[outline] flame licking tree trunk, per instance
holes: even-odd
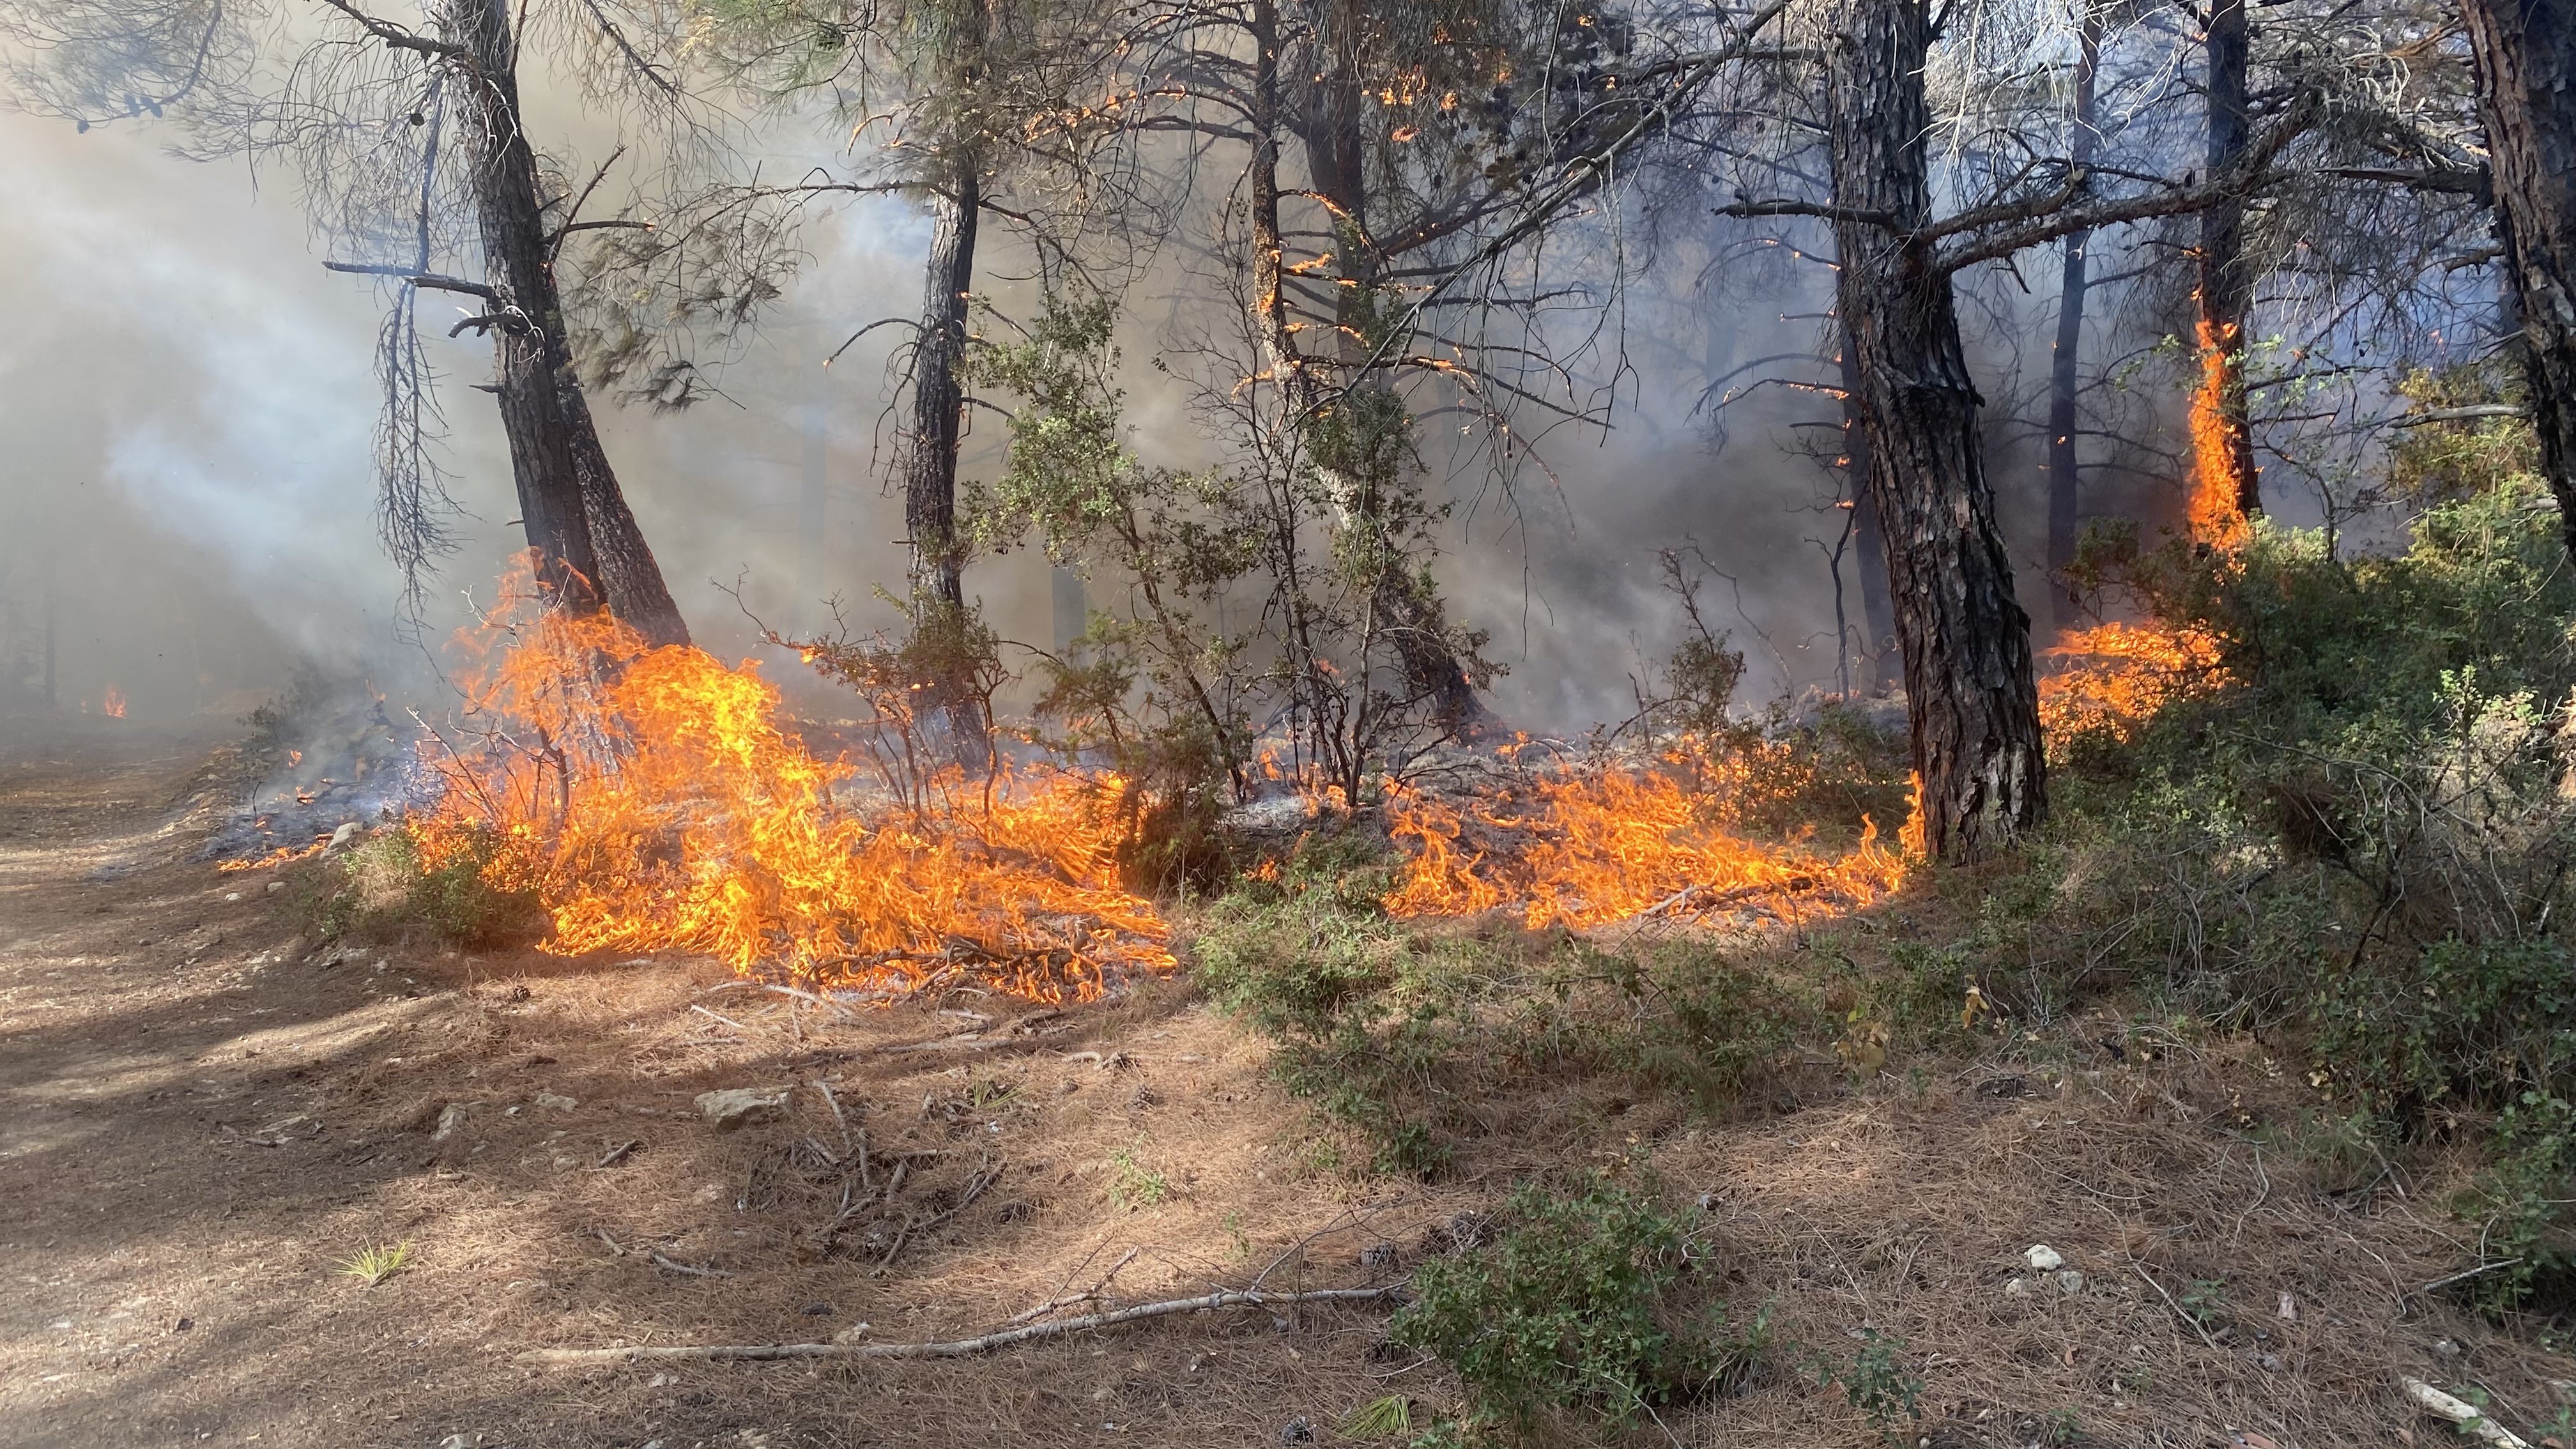
[[[2081,626],[2081,604],[2065,581],[2065,571],[2074,563],[2081,516],[2080,474],[2077,445],[2078,364],[2088,286],[2089,228],[2071,232],[2064,240],[2057,328],[2052,351],[2047,455],[2049,587],[2057,628],[2068,632]],[[2081,24],[2069,153],[2070,166],[2080,171],[2090,166],[2098,137],[2097,80],[2103,26],[2099,9],[2088,4]]]
[[[2519,305],[2523,358],[2545,473],[2560,505],[2568,549],[2576,556],[2576,0],[2464,0],[2463,7],[2476,67],[2504,262]]]
[[[2198,264],[2198,342],[2203,370],[2201,412],[2195,427],[2196,466],[2194,525],[2202,537],[2218,531],[2227,511],[2238,521],[2260,512],[2259,478],[2252,439],[2245,369],[2253,280],[2244,251],[2246,200],[2240,191],[2214,199],[2201,213]],[[2244,0],[2213,0],[2205,33],[2206,167],[2210,177],[2232,172],[2246,152],[2251,136],[2248,84],[2250,37]]]
[[[1950,280],[1923,233],[1932,219],[1926,141],[1931,127],[1923,80],[1931,26],[1922,0],[1842,0],[1835,10],[1826,95],[1840,269],[1837,302],[1848,335],[1870,454],[1870,486],[1884,527],[1892,605],[1903,654],[1913,758],[1921,779],[1925,844],[1940,858],[1963,860],[2040,820],[2045,807],[2042,743],[2027,617],[2015,599],[2009,559],[1995,520],[1992,490],[1983,472],[1977,413],[1981,402],[1967,370]]]
[[[439,27],[464,53],[470,194],[478,222],[492,299],[497,391],[526,537],[542,557],[541,578],[557,596],[578,603],[603,604],[654,644],[687,643],[688,634],[600,444],[568,346],[535,160],[521,117],[515,71],[517,44],[507,0],[443,0]]]

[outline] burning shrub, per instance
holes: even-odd
[[[691,647],[651,648],[614,618],[543,609],[526,589],[513,589],[467,642],[483,659],[465,678],[470,702],[458,730],[437,739],[429,762],[446,787],[435,810],[411,826],[424,865],[431,872],[471,859],[486,884],[536,897],[552,919],[551,951],[691,949],[718,956],[739,970],[779,966],[803,978],[895,992],[970,974],[1040,999],[1093,996],[1126,974],[1168,969],[1167,928],[1149,904],[1116,885],[1117,831],[1095,782],[1059,777],[971,781],[954,768],[928,773],[919,799],[867,798],[851,766],[818,760],[776,722],[778,695],[749,662],[731,670]]]
[[[1531,927],[1598,925],[1652,912],[1752,901],[1794,914],[1798,900],[1830,901],[1839,909],[1868,904],[1894,891],[1907,875],[1903,858],[1880,843],[1876,821],[1865,817],[1852,850],[1838,855],[1795,844],[1765,844],[1734,833],[1748,805],[1777,798],[1780,785],[1765,769],[1776,762],[1786,776],[1801,766],[1794,749],[1760,744],[1714,756],[1686,741],[1650,768],[1608,768],[1552,758],[1466,800],[1400,789],[1389,802],[1390,829],[1412,856],[1387,908],[1398,916],[1471,915],[1509,906]]]

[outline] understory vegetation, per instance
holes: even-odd
[[[1586,934],[1392,918],[1380,905],[1393,867],[1359,833],[1307,839],[1265,879],[1246,881],[1204,915],[1197,974],[1217,1005],[1275,1041],[1278,1080],[1318,1111],[1317,1167],[1435,1177],[1469,1140],[1526,1128],[1515,1100],[1571,1091],[1613,1114],[1650,1095],[1702,1116],[1745,1113],[1950,1049],[2031,1052],[2075,1012],[2106,1003],[2183,1035],[2250,1033],[2308,1077],[2317,1113],[2286,1130],[2312,1148],[2380,1165],[2467,1145],[2489,1165],[2449,1207],[2480,1246],[2454,1290],[2489,1311],[2561,1312],[2576,1276],[2576,962],[2560,927],[2576,857],[2576,598],[2549,498],[2527,472],[2491,469],[2471,488],[2456,474],[2489,453],[2438,450],[2448,478],[2402,552],[2339,558],[2322,534],[2264,524],[2235,552],[2096,533],[2082,570],[2096,604],[2208,642],[2147,715],[2054,741],[2056,821],[2003,861],[1924,878],[1898,903],[1792,931],[1739,937],[1622,926]],[[1511,1348],[1423,1334],[1500,1413],[1598,1396],[1644,1403],[1654,1365],[1573,1386],[1477,1386]],[[1770,829],[1848,828],[1831,798],[1808,798]],[[1662,1227],[1610,1213],[1641,1265],[1666,1252]],[[1819,749],[1812,729],[1774,734],[1772,748]],[[1522,1198],[1512,1211],[1534,1220],[1565,1210]],[[1880,799],[1901,775],[1840,793]]]

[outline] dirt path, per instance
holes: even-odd
[[[99,726],[10,733],[0,760],[0,1362],[0,1446],[438,1445],[459,1433],[493,1446],[906,1444],[1276,1437],[1286,1383],[1329,1384],[1364,1371],[1368,1318],[1294,1347],[1254,1312],[1100,1348],[1057,1346],[980,1364],[859,1373],[802,1366],[576,1375],[528,1371],[513,1356],[534,1345],[826,1339],[871,1319],[880,1338],[968,1332],[1108,1275],[1119,1298],[1243,1281],[1273,1250],[1344,1212],[1338,1194],[1276,1183],[1263,1166],[1283,1114],[1234,1036],[1194,1009],[1138,1000],[992,1034],[1019,1006],[969,1001],[793,1024],[760,992],[699,996],[722,975],[690,962],[587,963],[400,947],[312,951],[291,905],[310,877],[222,873],[197,857],[232,760],[220,735]],[[873,1182],[905,1151],[908,1181],[820,1249],[814,1235],[841,1210],[832,1166],[864,1134],[878,1155]],[[717,1134],[689,1100],[711,1087],[798,1085],[785,1120]],[[335,1267],[360,1249],[408,1243],[415,1267],[371,1288]],[[1362,1279],[1328,1232],[1304,1265]],[[1391,1233],[1436,1211],[1417,1195],[1368,1230]]]

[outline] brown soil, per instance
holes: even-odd
[[[1708,1242],[1739,1323],[1767,1302],[1777,1346],[1743,1393],[1627,1430],[1637,1444],[1866,1445],[1882,1441],[1843,1393],[1800,1372],[1821,1355],[1849,1363],[1865,1328],[1899,1338],[1925,1413],[1901,1438],[1945,1446],[2437,1444],[2452,1431],[2401,1402],[2400,1373],[2487,1392],[2504,1420],[2537,1438],[2576,1365],[2467,1317],[2423,1285],[2461,1266],[2475,1236],[2443,1207],[2457,1165],[2435,1160],[2357,1172],[2287,1144],[2318,1099],[2254,1041],[2100,1049],[2130,1023],[2083,1021],[1969,1061],[1898,1062],[1876,1081],[1749,1124],[1694,1126],[1674,1103],[1577,1100],[1471,1147],[1439,1187],[1314,1175],[1306,1111],[1265,1083],[1262,1047],[1175,983],[1035,1021],[1024,1004],[964,994],[842,1020],[681,958],[615,962],[393,945],[324,948],[298,935],[298,900],[326,865],[225,875],[198,856],[242,762],[220,736],[109,722],[0,726],[0,1446],[476,1444],[507,1449],[989,1444],[1277,1445],[1297,1418],[1326,1446],[1353,1407],[1401,1391],[1427,1414],[1455,1401],[1454,1379],[1381,1344],[1382,1307],[1193,1314],[962,1361],[526,1367],[531,1347],[767,1342],[953,1338],[1086,1293],[1116,1304],[1239,1285],[1350,1286],[1401,1273],[1454,1214],[1491,1204],[1515,1176],[1651,1156],[1672,1191],[1708,1202]],[[783,1118],[719,1134],[691,1102],[711,1088],[792,1086]],[[903,1185],[823,1242],[862,1139],[878,1187],[900,1163]],[[361,1249],[406,1244],[411,1267],[371,1287],[338,1268]],[[2043,1241],[2083,1277],[2071,1290],[2018,1266]]]

